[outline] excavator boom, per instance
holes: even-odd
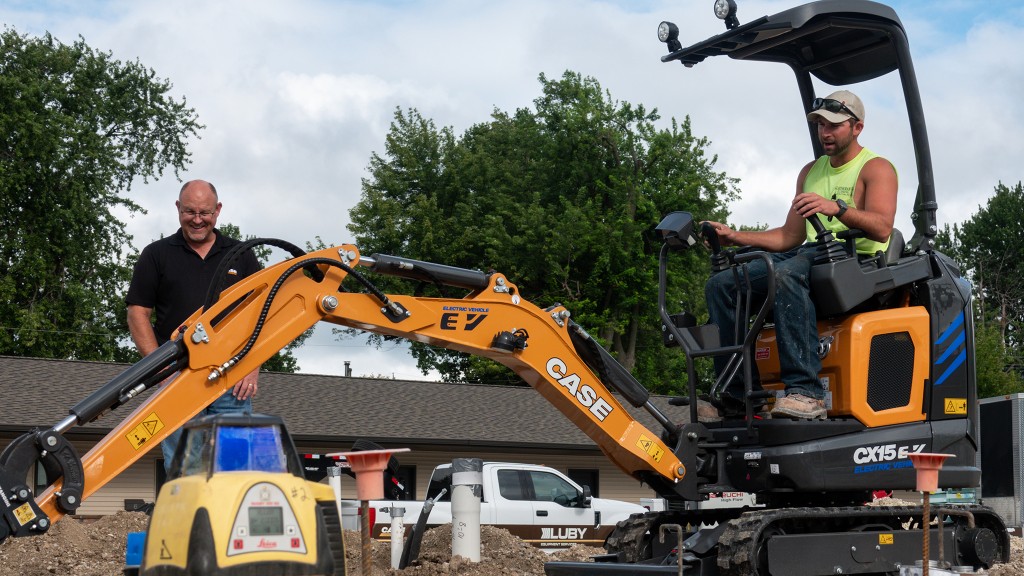
[[[576,347],[598,348],[583,330],[569,320],[569,312],[562,306],[541,309],[523,298],[515,285],[498,272],[492,274],[388,256],[361,259],[356,246],[345,245],[286,260],[234,284],[215,303],[191,315],[175,338],[72,408],[70,416],[50,430],[30,432],[0,458],[4,494],[24,494],[25,467],[41,459],[58,478],[34,500],[3,498],[8,531],[16,536],[44,532],[53,521],[70,512],[233,385],[319,321],[417,341],[482,356],[508,366],[585,432],[622,471],[642,479],[656,479],[684,490],[688,470],[663,439],[633,418],[608,386],[582,358]],[[153,385],[158,389],[81,458],[80,470],[62,433],[71,427],[89,422]],[[380,273],[445,284],[471,290],[464,298],[435,298],[383,294],[353,268],[358,264]],[[646,399],[646,392],[633,379],[616,387],[633,404],[651,410],[671,434],[672,426]],[[56,437],[64,450],[58,462],[42,446]],[[607,361],[602,350],[590,355],[591,364]],[[361,282],[360,291],[342,286]]]

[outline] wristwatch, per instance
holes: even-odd
[[[835,217],[840,218],[843,216],[848,209],[848,205],[845,201],[841,199],[836,199],[836,203],[839,209]]]

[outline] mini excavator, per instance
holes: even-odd
[[[971,290],[953,261],[934,249],[936,200],[923,112],[904,28],[892,8],[864,0],[832,0],[810,3],[740,25],[733,0],[717,0],[716,11],[726,22],[726,31],[684,49],[674,25],[662,22],[658,36],[669,48],[662,61],[694,66],[714,56],[786,64],[794,71],[805,112],[815,95],[811,76],[828,85],[847,85],[898,72],[909,116],[920,183],[914,207],[915,235],[907,242],[895,231],[889,250],[864,259],[846,247],[852,241],[821,232],[812,283],[821,333],[822,378],[828,380],[830,407],[826,421],[750,418],[779,380],[770,305],[745,310],[738,346],[721,347],[716,326],[697,325],[689,313],[668,311],[665,298],[671,255],[701,244],[700,228],[688,212],[669,213],[656,228],[660,240],[659,303],[665,342],[686,356],[688,422],[674,422],[651,402],[650,393],[557,304],[541,308],[526,299],[507,276],[382,254],[364,255],[348,244],[307,253],[286,242],[255,240],[240,244],[236,255],[262,242],[288,250],[292,256],[221,291],[213,285],[205,306],[187,320],[176,337],[72,407],[69,416],[49,429],[33,430],[16,439],[0,455],[0,539],[41,534],[239,380],[318,321],[421,342],[486,357],[509,367],[590,437],[620,470],[654,489],[668,503],[667,510],[636,515],[618,525],[598,563],[549,562],[548,575],[669,573],[702,576],[856,574],[895,574],[921,557],[923,520],[920,506],[867,507],[873,489],[915,490],[916,476],[908,455],[919,451],[954,454],[939,473],[940,488],[975,488],[980,482]],[[954,565],[981,568],[1009,560],[1009,540],[1003,520],[986,506],[938,508],[931,547]],[[705,424],[696,419],[696,358],[723,355],[746,377],[746,416]],[[69,429],[92,421],[167,380],[82,457],[63,436]],[[381,292],[364,271],[463,289],[462,298],[438,298]],[[747,263],[768,256],[755,250],[720,250],[709,234],[712,268],[741,275]],[[720,492],[750,492],[763,507],[698,509],[691,505]],[[35,495],[26,480],[38,464],[45,470],[49,487]],[[653,416],[658,429],[648,429],[629,413],[641,409]],[[750,376],[755,363],[768,392],[753,391]],[[674,532],[679,544],[660,543],[665,532]]]

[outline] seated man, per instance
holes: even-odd
[[[840,90],[823,99],[815,99],[807,120],[816,124],[818,137],[826,154],[802,168],[797,179],[796,193],[782,226],[762,231],[736,231],[721,223],[711,222],[723,245],[749,245],[772,252],[776,282],[774,318],[785,396],[776,401],[771,416],[804,419],[822,419],[826,417],[825,392],[818,377],[822,364],[817,354],[818,339],[815,308],[810,296],[810,272],[816,249],[805,244],[816,240],[816,234],[806,218],[819,215],[824,225],[834,233],[851,228],[862,229],[866,236],[856,240],[857,253],[872,254],[887,247],[894,221],[897,199],[897,175],[892,163],[859,145],[858,138],[864,126],[864,108],[860,99],[850,91]],[[711,322],[719,326],[722,346],[734,345],[736,283],[732,272],[727,270],[710,277],[705,288]],[[756,260],[748,265],[755,306],[759,306],[766,296],[766,268],[763,262]],[[743,403],[743,385],[738,375],[725,387],[722,403]],[[702,402],[697,411],[702,420],[715,420],[720,416],[716,407]],[[715,357],[715,367],[720,375],[725,366],[727,357]]]

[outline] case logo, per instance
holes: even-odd
[[[599,421],[604,421],[613,410],[612,406],[589,385],[583,384],[579,375],[574,372],[567,374],[567,367],[564,361],[556,357],[547,360],[546,368],[548,375],[567,390],[581,406],[588,409]]]

